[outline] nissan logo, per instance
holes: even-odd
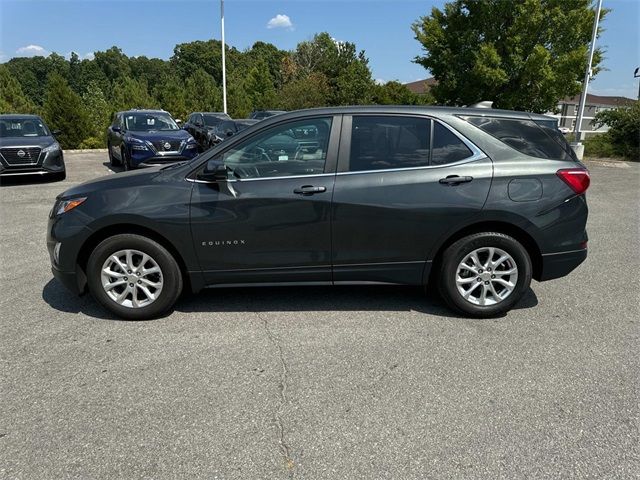
[[[17,156],[21,158],[25,157],[26,154],[24,150],[23,151],[22,149],[17,152]]]
[[[171,148],[171,144],[169,142],[165,142],[164,145],[164,149],[166,150],[170,150]]]

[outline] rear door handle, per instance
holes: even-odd
[[[457,185],[461,183],[467,183],[472,181],[474,177],[468,176],[449,175],[445,178],[441,178],[439,181],[440,184],[449,185]]]
[[[295,194],[308,195],[313,195],[313,194],[326,192],[326,187],[322,186],[315,186],[307,185],[297,188],[293,189]]]

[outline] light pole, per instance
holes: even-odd
[[[223,109],[224,113],[227,113],[227,101],[226,78],[226,73],[225,50],[225,39],[224,16],[224,0],[220,0],[221,14],[221,30],[222,52],[222,76],[223,98]]]
[[[634,72],[634,78],[640,78],[640,67],[637,67]],[[639,79],[638,94],[638,99],[640,102],[640,81]]]
[[[574,131],[574,141],[580,145],[581,135],[581,126],[583,119],[584,110],[586,99],[589,81],[592,75],[592,64],[595,47],[597,32],[602,5],[602,0],[598,0],[593,27],[587,67],[585,74],[581,96],[579,105],[578,116]]]

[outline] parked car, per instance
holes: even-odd
[[[541,281],[565,276],[587,257],[587,206],[585,194],[590,176],[556,128],[549,128],[545,116],[509,111],[461,108],[369,106],[317,109],[278,115],[242,132],[187,163],[101,179],[71,188],[57,198],[49,221],[47,242],[55,277],[76,293],[88,291],[106,308],[123,319],[154,318],[170,309],[184,287],[196,292],[206,287],[287,284],[405,284],[437,289],[449,306],[462,314],[477,317],[502,316],[520,300],[533,279]]]
[[[4,177],[20,175],[47,175],[58,180],[63,180],[66,175],[63,153],[60,145],[53,136],[60,132],[51,132],[39,116],[30,115],[5,114],[0,116],[0,176]]]
[[[209,131],[209,148],[210,148],[220,143],[224,140],[259,122],[259,120],[249,119],[238,119],[234,120],[225,120]]]
[[[161,110],[131,110],[116,113],[112,123],[107,132],[107,147],[111,165],[122,165],[125,170],[178,162],[193,159],[198,153],[198,146],[194,138],[184,130],[180,129],[169,113]]]
[[[250,115],[250,119],[261,120],[268,118],[272,116],[279,115],[285,113],[286,113],[286,111],[278,110],[254,110]]]
[[[210,147],[210,141],[211,133],[221,122],[231,120],[231,117],[227,114],[223,112],[195,112],[190,114],[183,127],[187,131],[195,138],[199,145],[200,151],[203,151]]]

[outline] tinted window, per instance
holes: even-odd
[[[540,158],[567,160],[573,160],[573,155],[565,139],[555,134],[555,128],[539,125],[530,120],[505,118],[468,116],[462,118],[522,153]]]
[[[168,113],[147,113],[137,112],[135,113],[127,113],[125,116],[125,122],[127,130],[136,131],[153,131],[176,130],[180,129]]]
[[[349,171],[360,171],[417,167],[429,165],[429,155],[431,120],[423,118],[394,116],[353,116]]]
[[[456,162],[472,156],[471,150],[464,144],[462,140],[451,131],[436,121],[434,127],[431,165],[443,165]]]
[[[235,178],[285,177],[289,176],[321,174],[324,170],[332,120],[328,118],[314,118],[301,121],[287,123],[273,127],[266,132],[242,142],[224,153],[222,160],[232,171]]]

